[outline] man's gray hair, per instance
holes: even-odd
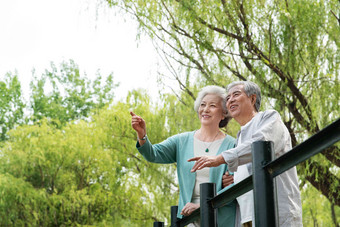
[[[198,94],[196,99],[194,103],[194,110],[198,113],[199,108],[203,98],[207,95],[210,94],[216,95],[220,97],[221,99],[221,103],[223,111],[223,113],[225,117],[225,119],[221,121],[219,126],[220,128],[225,127],[231,118],[229,117],[227,113],[228,113],[226,106],[226,100],[227,94],[224,88],[218,86],[212,85],[208,85],[210,86],[203,87],[199,93]]]
[[[230,83],[227,87],[227,93],[233,87],[239,85],[244,85],[244,90],[247,96],[249,97],[254,94],[256,95],[256,99],[255,106],[256,111],[259,112],[260,107],[261,103],[261,90],[259,86],[255,83],[250,81],[237,81]]]

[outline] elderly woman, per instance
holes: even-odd
[[[178,218],[189,215],[200,206],[200,197],[199,184],[206,182],[211,182],[216,183],[216,188],[218,192],[222,189],[222,176],[228,170],[227,165],[221,165],[216,168],[208,168],[192,173],[191,170],[194,164],[187,162],[188,159],[201,156],[213,156],[218,155],[223,151],[234,147],[235,139],[230,136],[223,133],[220,128],[226,127],[230,119],[227,115],[226,104],[226,93],[223,88],[216,86],[206,86],[199,92],[194,104],[194,108],[198,115],[201,125],[198,130],[183,133],[175,135],[158,144],[152,145],[146,134],[146,122],[140,117],[131,112],[132,120],[132,127],[137,133],[138,140],[136,147],[146,160],[156,163],[177,163],[177,171],[180,190],[178,209]],[[223,207],[218,209],[218,226],[229,227],[234,227],[235,221],[235,201]],[[196,222],[190,226],[200,226]]]

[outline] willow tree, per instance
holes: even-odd
[[[340,108],[339,101],[340,86],[339,79],[340,72],[339,67],[339,39],[340,35],[339,18],[339,1],[335,0],[316,1],[318,0],[253,1],[233,0],[229,1],[221,0],[202,1],[184,0],[173,1],[169,0],[106,0],[109,6],[118,8],[122,12],[135,18],[139,23],[139,32],[148,34],[154,41],[155,45],[168,67],[169,71],[165,71],[163,75],[172,76],[177,80],[181,88],[189,94],[194,94],[190,89],[196,85],[213,84],[224,86],[231,81],[240,80],[250,80],[260,84],[264,98],[264,108],[274,108],[280,112],[291,134],[293,146],[298,144],[308,137],[316,133],[339,117]],[[298,170],[303,185],[308,181],[334,204],[340,205],[339,192],[340,191],[338,166],[340,166],[339,149],[339,144],[336,144],[317,156],[299,165]]]

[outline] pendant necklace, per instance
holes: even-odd
[[[218,132],[215,136],[212,142],[207,146],[205,142],[203,141],[202,141],[205,145],[207,148],[205,150],[206,153],[210,152],[209,151],[209,149],[213,143],[214,143],[215,139],[219,133],[221,131],[218,131]]]

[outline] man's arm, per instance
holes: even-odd
[[[217,156],[207,156],[197,157],[187,160],[190,161],[197,161],[191,171],[194,172],[201,169],[205,167],[215,167],[225,163],[227,163],[229,171],[233,172],[237,171],[238,166],[248,163],[252,161],[251,148],[253,142],[258,141],[272,141],[274,144],[274,149],[277,158],[285,152],[285,147],[286,143],[290,142],[290,139],[288,131],[285,127],[281,120],[280,116],[277,112],[272,110],[273,111],[266,111],[262,117],[254,126],[256,126],[249,129],[253,131],[247,133],[251,133],[250,139],[243,138],[244,142],[243,142],[236,147],[222,152],[222,154]]]
[[[274,149],[277,157],[283,154],[286,141],[287,141],[289,135],[284,131],[287,130],[282,122],[279,114],[275,111],[266,111],[262,117],[257,124],[259,126],[256,128],[251,128],[252,132],[247,132],[252,134],[251,135],[250,139],[242,138],[243,142],[236,147],[222,152],[222,155],[225,161],[228,165],[228,169],[231,171],[237,171],[238,166],[248,163],[252,161],[251,148],[253,142],[258,141],[272,141],[274,144]]]
[[[207,156],[195,157],[187,160],[188,162],[195,161],[196,161],[192,169],[191,168],[191,172],[196,172],[194,171],[200,170],[206,167],[216,167],[222,164],[225,164],[225,162],[221,154],[217,156]]]

